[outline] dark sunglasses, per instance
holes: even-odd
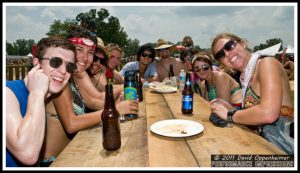
[[[50,62],[50,66],[53,68],[58,68],[62,65],[64,60],[61,58],[59,57],[45,58],[45,57],[41,59],[51,60],[48,62]],[[78,69],[77,68],[76,64],[71,62],[67,62],[66,65],[66,71],[71,74],[74,73],[76,73],[74,72]]]
[[[202,67],[198,66],[196,67],[195,65],[194,70],[195,72],[199,72],[203,70],[203,71],[207,71],[209,69],[209,65],[205,64],[206,65],[202,65]]]
[[[106,59],[103,57],[101,58],[95,55],[94,54],[93,61],[93,62],[97,62],[100,58],[100,64],[105,65]]]
[[[231,40],[227,42],[222,49],[215,54],[215,58],[218,62],[219,61],[225,57],[225,53],[224,50],[228,51],[232,51],[236,46],[237,42],[233,40]]]
[[[152,54],[141,53],[143,54],[140,54],[144,57],[153,58]]]

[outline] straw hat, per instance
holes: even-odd
[[[171,52],[176,50],[176,45],[172,45],[168,44],[168,42],[160,38],[159,40],[158,38],[155,49],[157,50],[160,49],[169,48],[169,49]]]
[[[103,41],[101,38],[97,37],[97,48],[98,48],[104,51],[104,52],[108,57],[111,53],[111,51],[107,50]]]

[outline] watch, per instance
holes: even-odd
[[[237,110],[238,109],[232,109],[228,111],[227,116],[227,122],[231,124],[235,123],[233,122],[233,118],[232,118],[235,113]]]

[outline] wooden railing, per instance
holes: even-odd
[[[6,80],[19,80],[24,79],[25,75],[26,76],[30,69],[30,66],[26,65],[7,65],[6,68]]]
[[[24,78],[30,70],[31,69],[30,66],[26,65],[6,65],[6,80],[19,80],[24,79]],[[124,65],[121,64],[121,65],[117,67],[117,71],[120,71]]]

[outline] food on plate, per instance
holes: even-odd
[[[157,129],[159,131],[162,133],[166,133],[170,134],[168,133],[183,134],[187,134],[187,125],[185,124],[172,124],[170,125],[166,125],[162,127]]]

